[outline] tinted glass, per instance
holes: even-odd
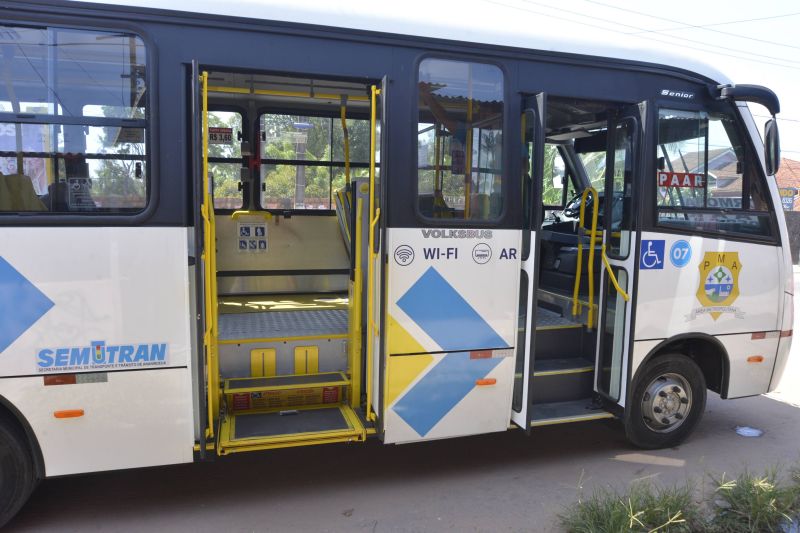
[[[502,160],[503,136],[503,77],[500,68],[491,65],[435,59],[422,60],[419,68],[418,99],[419,114],[417,131],[418,171],[418,208],[425,217],[444,219],[493,220],[498,218],[503,209]]]
[[[146,206],[148,196],[147,133],[146,53],[142,40],[133,35],[117,32],[101,32],[56,28],[37,28],[0,25],[0,50],[5,80],[0,86],[0,111],[6,118],[0,124],[0,211],[12,212],[109,213],[138,212]]]
[[[660,224],[685,229],[726,234],[731,233],[766,236],[770,234],[769,209],[766,183],[759,164],[742,142],[735,119],[732,115],[720,113],[694,112],[661,109],[659,119],[659,135],[657,185],[658,220]]]

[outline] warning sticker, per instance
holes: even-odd
[[[240,411],[253,409],[286,408],[301,406],[339,403],[341,395],[340,386],[320,387],[289,390],[266,391],[230,394],[228,402],[234,411]]]
[[[658,186],[661,187],[699,188],[703,188],[705,184],[705,178],[704,174],[700,173],[663,172],[658,172]]]

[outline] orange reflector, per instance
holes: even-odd
[[[63,385],[76,384],[76,374],[61,374],[59,375],[51,375],[43,377],[44,384],[45,386],[54,385]]]
[[[751,335],[751,340],[762,340],[766,338],[766,336],[767,332],[753,332]]]
[[[72,409],[70,410],[62,410],[54,412],[54,417],[58,419],[75,418],[84,416],[84,409]]]
[[[479,386],[495,385],[497,381],[495,378],[483,378],[485,379],[480,379],[476,380],[476,385]]]
[[[787,337],[791,337],[793,334],[793,330],[784,330],[780,332],[780,337],[782,338]]]
[[[484,359],[491,358],[492,356],[492,351],[490,350],[479,350],[477,351],[471,351],[470,354],[470,359]]]
[[[764,357],[760,355],[755,355],[747,358],[747,362],[750,363],[760,363],[764,361]]]

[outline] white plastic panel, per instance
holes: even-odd
[[[388,232],[388,277],[387,342],[389,361],[386,378],[385,442],[406,442],[506,430],[508,425],[514,374],[514,349],[517,338],[517,323],[521,232],[513,230],[431,229],[391,228]],[[491,384],[478,384],[487,378]]]
[[[681,333],[698,332],[715,335],[775,330],[779,328],[778,320],[783,302],[780,265],[783,260],[780,248],[774,246],[669,234],[647,232],[642,234],[642,252],[646,250],[648,240],[663,242],[662,268],[639,270],[635,332],[635,340],[664,339]],[[697,295],[705,291],[704,282],[716,264],[732,274],[730,297],[721,297],[717,303]],[[688,242],[691,254],[685,266],[676,266],[669,256],[673,245],[680,240]],[[710,265],[703,265],[707,253],[712,253]]]
[[[0,393],[28,420],[42,448],[48,476],[191,461],[194,446],[189,272],[186,228],[120,227],[0,228],[0,289],[13,296],[0,302]],[[78,384],[44,386],[44,375],[78,373]],[[56,420],[55,410],[84,409],[83,417]]]
[[[727,398],[729,399],[766,393],[769,387],[775,361],[779,338],[779,332],[775,331],[766,334],[765,338],[753,340],[751,334],[733,335],[728,335],[717,337],[725,347],[729,358],[730,372]],[[763,362],[748,362],[748,358],[752,356],[763,356]]]
[[[33,429],[42,451],[47,477],[51,476],[189,462],[193,460],[194,433],[191,400],[191,377],[187,368],[107,373],[107,382],[44,386],[42,376],[0,379],[3,396],[22,412]],[[58,419],[54,417],[54,411],[84,409],[84,416],[76,418]]]
[[[186,228],[133,227],[129,228],[76,227],[54,228],[6,228],[0,229],[0,260],[4,267],[0,277],[6,284],[15,284],[19,299],[16,310],[4,310],[0,305],[0,319],[7,325],[10,320],[21,320],[18,310],[27,305],[35,307],[28,314],[25,322],[8,334],[14,340],[5,347],[0,346],[0,376],[15,376],[47,373],[187,366],[190,360],[189,290]],[[121,351],[101,353],[99,365],[91,356],[87,364],[71,364],[85,361],[84,350],[96,342],[104,342],[107,349],[113,346],[131,346],[134,352],[123,357]],[[146,345],[147,361],[139,349]],[[77,348],[79,352],[73,359],[72,348]],[[4,387],[0,381],[0,395]]]

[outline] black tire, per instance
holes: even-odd
[[[683,355],[674,353],[656,357],[641,371],[634,384],[630,407],[625,420],[625,429],[628,440],[636,446],[647,449],[667,448],[677,445],[686,439],[700,420],[705,409],[706,399],[706,383],[702,371],[694,361]]]
[[[0,528],[6,525],[18,512],[27,501],[37,483],[34,467],[27,439],[17,425],[9,421],[6,417],[0,416]]]

